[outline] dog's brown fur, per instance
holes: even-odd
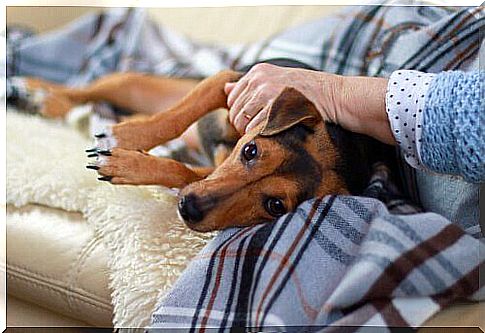
[[[185,218],[185,223],[192,229],[205,232],[235,226],[246,226],[275,220],[276,216],[269,213],[266,205],[268,198],[276,198],[283,202],[286,211],[292,211],[302,202],[310,198],[330,194],[345,194],[353,192],[344,171],[347,166],[343,159],[340,138],[336,139],[314,106],[304,95],[288,87],[275,99],[269,109],[268,116],[264,122],[240,138],[232,151],[222,144],[214,156],[215,168],[193,168],[176,161],[152,156],[144,152],[160,144],[180,136],[195,122],[217,108],[227,108],[226,97],[223,89],[226,82],[236,82],[243,74],[232,71],[224,71],[195,85],[194,81],[176,81],[165,79],[146,81],[143,76],[131,74],[129,78],[120,74],[106,78],[83,90],[72,90],[56,87],[50,88],[53,95],[66,100],[67,105],[102,100],[127,108],[147,112],[148,108],[163,108],[167,106],[165,95],[180,96],[190,90],[176,105],[166,110],[141,119],[135,119],[115,125],[111,131],[118,144],[107,158],[107,163],[99,168],[98,172],[113,184],[130,184],[139,185],[154,184],[181,189],[180,195],[181,201],[189,197],[199,216],[193,219]],[[247,161],[242,157],[242,149],[250,142],[257,146],[257,153],[254,159]],[[234,129],[229,128],[224,134],[227,139],[236,138]],[[45,110],[44,114],[62,115],[64,111],[58,110]],[[129,88],[121,86],[134,82],[133,77],[139,79],[138,84]],[[159,91],[159,97],[151,92]],[[361,178],[367,177],[364,171]]]

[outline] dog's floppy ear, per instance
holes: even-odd
[[[262,136],[272,136],[292,127],[297,124],[302,123],[307,126],[312,127],[320,121],[322,121],[321,115],[311,101],[296,89],[288,87],[282,90],[282,91],[269,107],[268,113],[263,123],[263,126],[259,134]]]

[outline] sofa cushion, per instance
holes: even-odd
[[[93,229],[80,214],[37,205],[27,205],[20,208],[7,206],[7,269],[8,293],[17,297],[96,326],[111,326],[112,308],[110,301],[110,292],[108,288],[107,253],[99,236],[96,236]]]

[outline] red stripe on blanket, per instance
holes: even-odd
[[[441,252],[452,245],[462,237],[464,233],[460,228],[453,224],[449,224],[438,233],[414,248],[404,253],[393,262],[384,270],[379,279],[377,279],[362,300],[376,299],[382,297],[390,297],[394,291],[400,284],[414,269],[418,267],[427,260]]]
[[[224,265],[227,250],[231,244],[240,239],[244,235],[250,232],[256,230],[253,228],[248,228],[242,232],[236,237],[231,240],[223,247],[220,255],[219,260],[217,271],[214,281],[214,287],[211,293],[210,299],[201,321],[200,332],[203,333],[205,332],[206,326],[216,298],[220,285],[221,277]]]
[[[448,305],[455,300],[461,298],[465,298],[470,296],[477,291],[480,287],[480,268],[483,267],[483,263],[477,266],[467,274],[457,281],[451,286],[444,291],[431,297],[437,303],[443,308]]]
[[[255,323],[259,323],[259,319],[263,304],[265,301],[275,282],[283,270],[300,241],[308,228],[313,217],[318,207],[322,201],[319,197],[314,203],[308,216],[285,255],[283,256],[281,261],[274,275],[273,275],[260,300],[257,308],[256,317]]]

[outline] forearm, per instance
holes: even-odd
[[[395,141],[400,147],[404,157],[408,163],[415,168],[426,169],[439,173],[459,175],[472,182],[480,182],[485,179],[484,168],[484,132],[480,130],[480,125],[484,120],[485,114],[481,105],[481,95],[484,91],[480,89],[485,74],[478,72],[466,73],[458,71],[437,74],[427,73],[411,70],[398,70],[391,75],[388,81],[386,96],[386,113],[391,131]]]
[[[348,77],[340,76],[337,88],[334,93],[335,97],[336,109],[334,122],[351,131],[356,132],[370,136],[385,143],[394,145],[396,142],[392,133],[386,111],[386,106],[385,99],[388,80],[383,78],[365,77]]]
[[[484,156],[485,144],[484,128],[480,128],[484,121],[485,115],[482,104],[484,72],[477,71],[469,73],[456,71],[439,73],[431,82],[427,91],[423,119],[422,143],[419,151],[421,159],[425,167],[436,172],[461,175],[469,182],[483,182],[485,178],[485,160]]]

